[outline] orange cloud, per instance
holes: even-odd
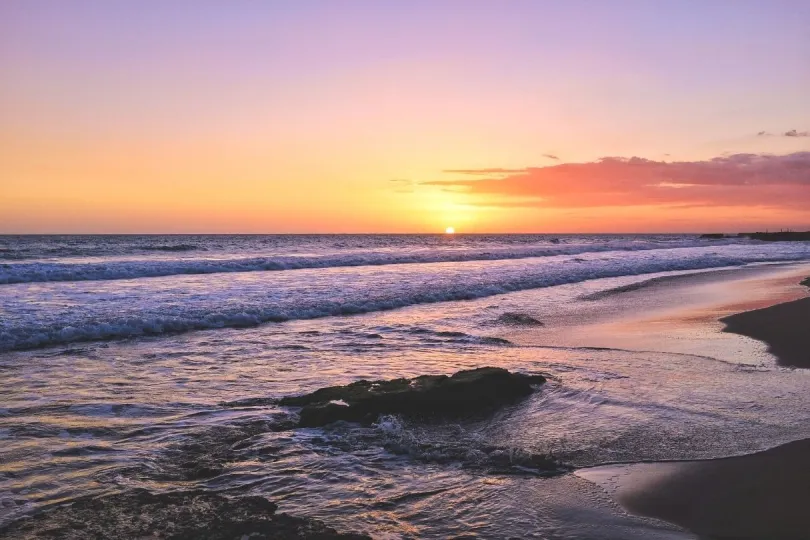
[[[790,210],[810,210],[810,151],[784,155],[737,154],[704,161],[665,162],[645,159],[608,157],[590,163],[570,163],[519,170],[493,169],[447,171],[467,175],[487,174],[488,178],[472,178],[429,182],[425,184],[487,197],[479,199],[479,205],[508,207],[521,206],[538,206],[562,208],[631,206],[659,206],[682,207],[706,206],[765,207]]]

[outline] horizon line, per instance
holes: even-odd
[[[24,233],[0,232],[0,237],[5,236],[272,236],[357,236],[361,235],[370,236],[414,236],[429,235],[444,236],[541,235],[560,235],[564,236],[587,235],[679,235],[727,234],[773,233],[782,232],[810,232],[810,229],[804,231],[793,228],[767,228],[763,230],[750,230],[730,231],[706,230],[702,232],[686,231],[648,232],[545,232],[457,232],[449,234],[441,231],[435,232],[263,232],[259,233],[247,232],[101,232],[34,232]]]

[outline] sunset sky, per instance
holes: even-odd
[[[452,225],[459,232],[698,232],[810,227],[810,7],[808,0],[552,1],[407,1],[3,0],[0,4],[0,233],[44,232],[439,232]]]

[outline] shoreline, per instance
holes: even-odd
[[[810,535],[810,515],[805,508],[810,496],[810,439],[801,439],[753,454],[704,460],[659,462],[601,466],[577,471],[577,475],[601,486],[626,510],[634,515],[662,520],[682,527],[696,534],[714,538],[799,540]]]
[[[789,263],[770,263],[757,266],[725,267],[695,271],[679,274],[654,277],[626,285],[611,288],[581,296],[577,300],[597,301],[622,295],[626,293],[633,293],[642,292],[648,289],[659,287],[687,285],[717,280],[722,277],[739,275],[742,271],[754,274],[759,273],[764,273],[794,266],[798,263],[791,262]]]
[[[743,312],[719,319],[727,326],[722,331],[738,334],[758,340],[768,345],[768,351],[776,357],[779,365],[786,367],[810,369],[810,321],[810,297]]]
[[[577,297],[577,308],[550,314],[539,310],[526,312],[546,324],[542,327],[523,328],[504,333],[502,337],[521,345],[612,348],[633,351],[654,351],[706,357],[733,364],[747,364],[768,367],[782,365],[765,342],[739,334],[723,332],[724,324],[721,320],[728,316],[807,298],[807,289],[799,283],[810,274],[810,264],[803,263],[733,268],[657,277]]]
[[[575,474],[601,486],[624,509],[634,515],[662,520],[684,528],[702,537],[713,538],[797,540],[810,537],[810,515],[806,508],[810,493],[810,438],[804,438],[750,454],[703,460],[641,462],[605,465],[578,470]],[[737,334],[763,342],[777,359],[778,365],[793,368],[810,368],[810,335],[807,325],[810,320],[810,296],[754,309],[719,318],[727,326],[721,331]],[[796,281],[810,287],[810,278]]]

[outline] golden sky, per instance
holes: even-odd
[[[371,2],[231,3],[73,2],[8,0],[0,10],[0,232],[439,232],[452,225],[459,232],[677,232],[810,226],[810,40],[805,31],[810,18],[808,4],[749,2],[744,10],[712,5],[695,15],[685,2],[654,9],[647,3],[621,2],[609,8],[581,2],[513,2],[508,10],[493,2]]]

